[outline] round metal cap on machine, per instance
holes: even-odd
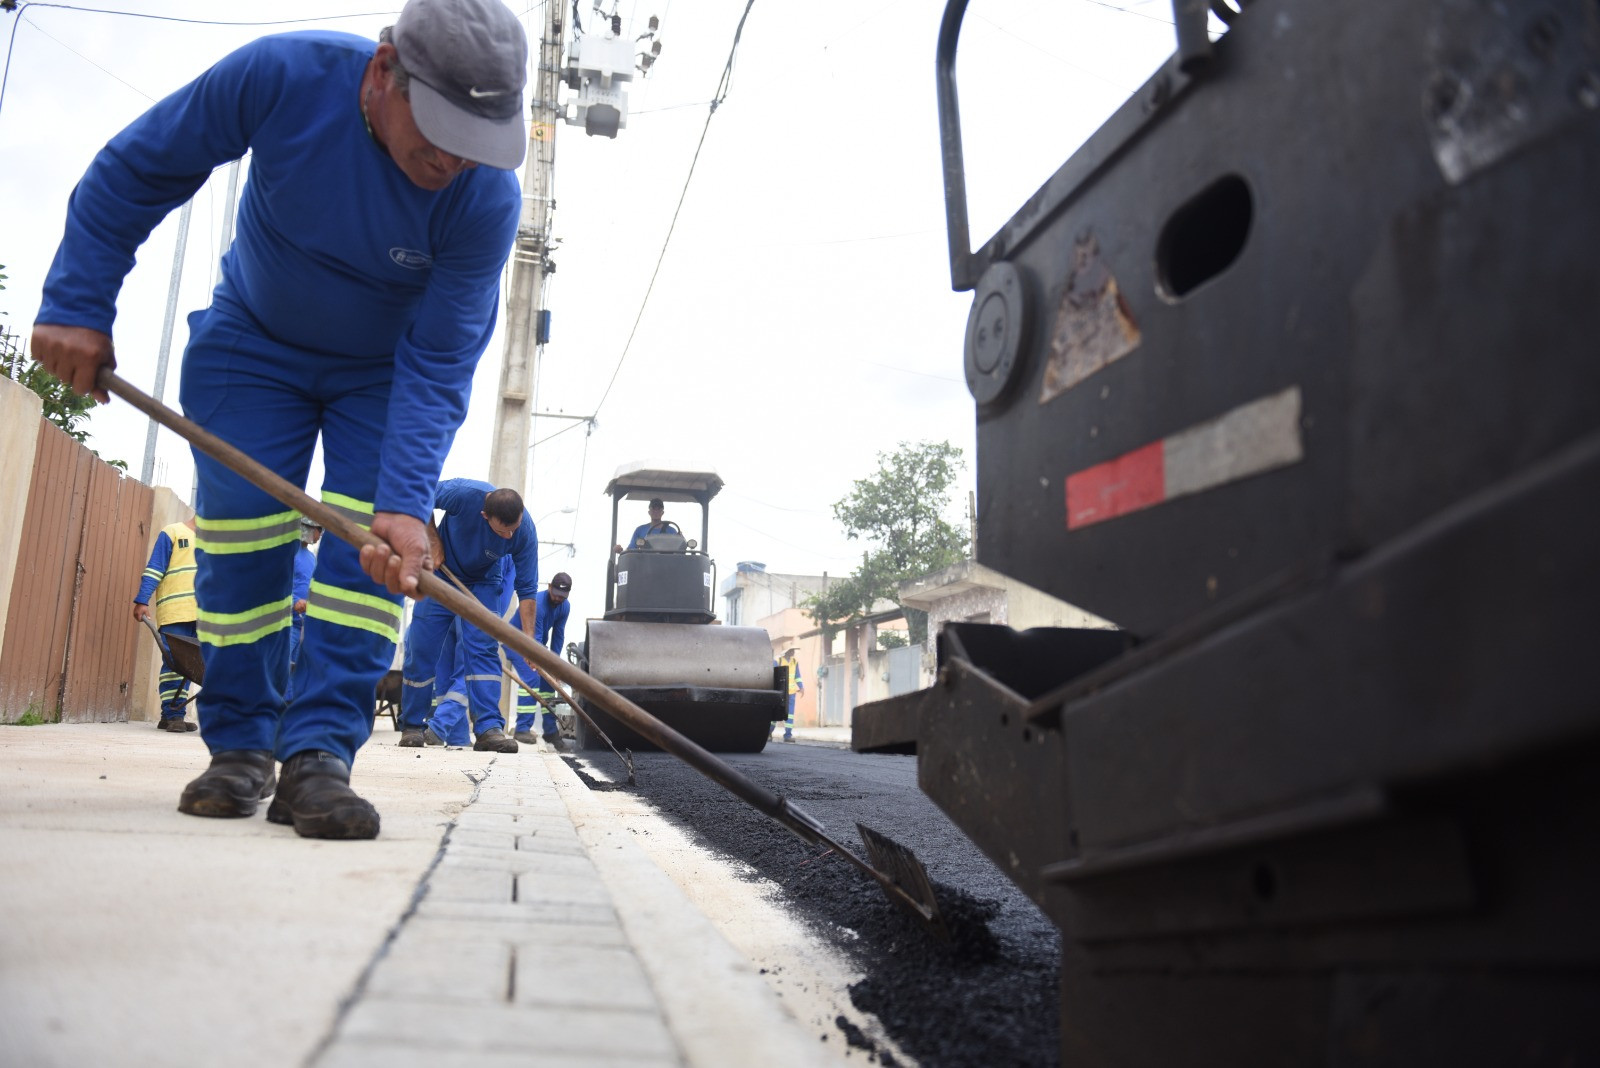
[[[970,391],[979,406],[991,405],[1005,399],[1020,368],[1027,314],[1025,289],[1020,274],[1012,264],[1003,261],[990,264],[979,280],[967,326],[964,361],[965,376]]]

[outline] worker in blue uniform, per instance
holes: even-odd
[[[560,657],[564,649],[566,624],[570,613],[571,578],[566,572],[558,572],[551,580],[547,588],[535,597],[536,621],[533,637],[536,642],[548,648]],[[546,711],[536,698],[519,689],[515,739],[532,744],[539,737],[552,746],[560,742],[559,725],[554,714]],[[554,694],[539,672],[514,650],[506,648],[507,660],[525,685],[552,700]]]
[[[659,498],[648,501],[647,512],[649,516],[649,522],[638,525],[626,545],[615,546],[615,552],[619,553],[625,550],[636,550],[644,547],[643,539],[651,535],[664,533],[677,534],[681,533],[676,524],[664,519],[664,502]]]
[[[305,615],[309,606],[310,587],[317,557],[311,547],[319,542],[324,529],[312,519],[302,517],[300,543],[295,559],[294,576],[292,590],[292,621],[290,631],[289,661],[290,677],[285,692],[285,701],[292,700],[294,670],[304,635]]]
[[[525,600],[520,609],[521,630],[530,635],[536,623],[533,598],[537,590],[537,534],[518,492],[471,479],[451,479],[438,484],[433,507],[446,513],[436,528],[437,554],[444,568],[462,582],[487,610],[498,614],[504,573],[501,560],[509,556],[516,570],[516,593]],[[442,672],[453,673],[454,660],[439,663],[445,636],[452,630],[466,664],[465,685],[477,751],[517,752],[517,741],[504,732],[504,719],[499,708],[502,674],[495,640],[433,601],[418,602],[406,635],[403,669],[401,746],[422,747],[426,720],[433,708],[435,687]]]
[[[133,616],[141,622],[153,614],[160,634],[195,638],[197,609],[194,595],[195,557],[195,526],[191,519],[166,526],[158,533],[134,601]],[[198,729],[186,717],[188,679],[176,671],[168,658],[164,658],[158,682],[160,712],[157,727],[165,731],[183,733]],[[154,610],[149,606],[154,598]]]
[[[460,625],[446,632],[435,677],[433,708],[424,726],[423,744],[464,746],[470,743],[466,676],[468,672],[464,647],[455,638]],[[523,684],[515,688],[516,724],[514,738],[518,743],[533,744],[542,739],[551,745],[559,742],[559,726],[552,714],[545,713],[542,733],[534,733],[539,726],[542,706],[529,690],[543,691],[547,700],[555,698],[539,674],[514,648],[503,646],[506,662]],[[564,640],[564,627],[571,606],[564,604],[572,582],[565,572],[554,575],[548,588],[537,595],[534,640],[560,653]],[[499,616],[516,626],[521,602],[515,597],[516,571],[513,557],[507,556],[502,560],[503,578],[497,605]]]
[[[111,334],[116,294],[140,244],[169,212],[193,196],[218,164],[252,155],[233,242],[208,308],[192,314],[179,394],[186,416],[297,485],[304,485],[320,435],[324,461],[323,502],[378,537],[358,553],[340,541],[323,547],[309,592],[306,627],[293,702],[286,702],[291,591],[300,517],[218,462],[198,453],[198,630],[207,672],[198,715],[212,763],[182,791],[179,810],[196,816],[245,817],[274,790],[274,756],[283,772],[266,818],[310,837],[369,838],[379,833],[379,813],[349,787],[351,760],[372,731],[375,683],[389,667],[402,616],[400,601],[434,565],[426,530],[438,473],[467,407],[473,372],[495,326],[500,277],[521,215],[516,175],[527,145],[521,112],[529,49],[518,19],[500,0],[410,0],[378,41],[318,30],[268,36],[243,46],[138,118],[98,153],[68,204],[65,235],[47,279],[31,345],[34,358],[77,391],[110,400],[95,384],[100,367],[115,367]]]

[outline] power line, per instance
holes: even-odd
[[[1018,41],[1026,46],[1079,72],[1114,88],[1126,95],[1131,95],[1137,91],[1110,80],[1091,70],[1054,53],[1040,47],[1032,41],[979,14],[978,18],[1000,32]],[[1129,10],[1128,14],[1143,14]],[[1119,8],[1115,10],[1127,10]]]
[[[260,20],[212,20],[188,18],[144,12],[94,8],[33,0],[19,5],[17,14],[30,7],[52,8],[80,12],[123,16],[198,25],[237,26],[262,26],[287,25],[331,21],[350,18],[383,17],[398,16],[399,10],[365,12],[286,19]]]
[[[592,434],[586,433],[581,461],[573,515],[573,537],[577,537],[578,523],[581,514],[582,500],[582,488],[585,475],[589,445]]]
[[[16,16],[10,36],[4,71],[0,76],[0,110],[3,105],[15,43],[16,32],[27,9],[35,7],[79,12],[122,16],[197,25],[236,26],[263,26],[288,25],[330,21],[349,18],[386,17],[397,15],[398,11],[370,12],[276,20],[241,21],[192,19],[143,12],[83,7],[35,0],[19,4],[14,10]],[[46,32],[34,21],[35,29],[93,65],[100,66]],[[153,99],[101,66],[101,70],[148,99]]]
[[[1172,20],[1163,18],[1109,3],[1104,0],[1080,0],[1080,2],[1087,3],[1114,11],[1143,18],[1170,26],[1174,25]]]
[[[582,417],[577,417],[577,421],[572,422],[562,429],[536,441],[529,448],[531,449],[539,445],[549,441],[571,430],[581,426],[588,426],[593,422],[592,418],[587,419]]]
[[[608,398],[636,335],[656,280],[659,274],[689,188],[711,121],[718,107],[727,98],[733,66],[743,28],[755,0],[748,0],[737,26],[732,45],[715,97],[710,103],[708,114],[677,204],[655,266],[643,297],[640,308],[607,386],[593,412],[597,415]]]
[[[65,49],[152,103],[156,102],[157,98],[151,96],[124,79],[45,30],[35,22],[29,22],[34,26],[35,31],[48,38]],[[20,15],[17,22],[21,22]]]

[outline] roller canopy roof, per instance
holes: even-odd
[[[658,497],[664,502],[707,502],[723,488],[723,481],[715,471],[709,468],[695,469],[681,469],[641,462],[621,465],[603,492],[619,500],[647,500]]]

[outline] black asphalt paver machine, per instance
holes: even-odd
[[[1600,688],[1594,670],[1600,573],[1600,5],[1590,0],[1177,0],[1177,53],[981,248],[969,247],[954,64],[965,0],[950,0],[939,41],[938,81],[953,288],[975,291],[965,345],[966,379],[976,402],[978,560],[1121,625],[1122,633],[955,625],[941,635],[938,687],[856,711],[916,744],[920,786],[1062,929],[1062,1064],[1120,1066],[1600,1065]]]

